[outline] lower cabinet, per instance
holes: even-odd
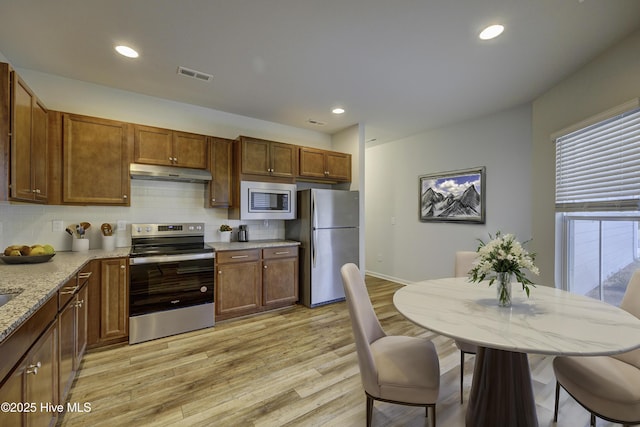
[[[58,401],[57,385],[58,381],[57,356],[57,323],[53,322],[33,345],[22,361],[10,375],[0,389],[0,402],[6,402],[9,406],[4,410],[0,411],[0,426],[20,426],[37,427],[54,425],[57,417],[57,412],[53,410],[43,410],[42,405],[55,405]]]
[[[274,248],[216,252],[216,293],[215,298],[216,320],[223,320],[294,304],[298,301],[298,246]]]
[[[91,270],[96,274],[96,280],[90,281],[88,298],[90,306],[95,308],[88,313],[88,346],[93,347],[127,341],[129,333],[129,291],[128,258],[111,258],[109,259],[95,260],[91,262]]]
[[[58,326],[59,332],[58,336],[59,366],[59,401],[64,403],[80,365],[87,345],[88,311],[88,281],[92,271],[82,271],[59,290],[59,301]]]

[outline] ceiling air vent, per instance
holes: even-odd
[[[213,76],[209,74],[198,71],[191,69],[185,67],[179,66],[177,72],[180,75],[200,80],[208,82],[212,80]]]
[[[312,119],[308,119],[307,122],[313,125],[318,126],[324,126],[326,123],[316,120]]]

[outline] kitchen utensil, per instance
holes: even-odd
[[[108,223],[103,223],[101,226],[101,230],[103,235],[106,236],[112,236],[113,232],[112,226]]]
[[[68,226],[65,230],[67,233],[73,237],[75,237],[75,232],[73,228],[72,230],[72,226]]]
[[[84,238],[84,234],[85,234],[84,228],[80,225],[77,225],[76,227],[76,231],[79,237],[80,238]]]
[[[87,222],[82,222],[81,221],[80,226],[82,226],[85,231],[91,227],[91,224]]]

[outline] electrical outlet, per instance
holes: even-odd
[[[52,232],[63,232],[64,230],[63,221],[61,220],[53,220],[52,223]]]

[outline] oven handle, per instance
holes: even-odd
[[[130,265],[134,265],[154,263],[162,263],[180,261],[184,261],[206,259],[215,259],[215,252],[209,252],[207,253],[194,254],[170,255],[162,255],[143,257],[130,257],[129,262]]]

